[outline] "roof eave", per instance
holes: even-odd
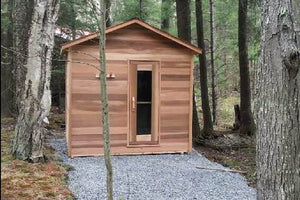
[[[136,23],[147,29],[152,31],[175,42],[182,45],[189,49],[195,54],[202,54],[202,49],[199,48],[193,45],[188,43],[185,41],[180,39],[150,25],[135,18],[134,19],[124,22],[125,23],[118,24],[114,26],[109,27],[105,32],[106,34],[125,27],[130,25]],[[67,50],[66,49],[70,48],[70,47],[89,40],[96,38],[99,34],[100,33],[95,33],[88,35],[66,43],[62,44],[61,52],[65,52]]]

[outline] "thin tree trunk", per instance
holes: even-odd
[[[71,6],[71,13],[70,13],[72,17],[70,18],[72,19],[68,19],[71,21],[71,25],[72,37],[73,40],[76,39],[76,14],[74,6],[74,2]]]
[[[240,108],[241,116],[240,133],[243,134],[253,135],[255,131],[254,123],[251,110],[251,99],[250,82],[250,78],[248,62],[247,43],[247,0],[239,0],[239,12],[238,19],[239,23],[238,32],[239,56],[240,81]]]
[[[110,144],[109,118],[108,103],[107,85],[106,74],[106,55],[105,57],[106,38],[105,32],[106,26],[106,0],[100,0],[100,9],[101,9],[99,29],[100,29],[99,46],[99,56],[101,69],[100,78],[101,93],[102,113],[103,140],[104,146],[104,152],[105,162],[107,173],[107,177],[106,181],[107,185],[107,199],[112,200],[113,198],[113,172],[111,159]]]
[[[239,105],[234,105],[235,119],[235,121],[233,125],[233,130],[239,130],[240,126],[240,112]]]
[[[171,5],[173,1],[174,0],[162,0],[161,5],[161,29],[165,31],[168,31],[170,26],[171,9]]]
[[[257,169],[258,187],[257,191],[259,200],[300,200],[300,94],[300,2],[297,0],[262,0],[262,34],[260,67],[257,68],[255,85],[256,97],[255,101],[257,118]]]
[[[139,17],[142,21],[143,20],[142,15],[142,8],[143,8],[142,4],[142,0],[139,0]]]
[[[203,115],[204,126],[202,132],[202,137],[207,138],[212,136],[213,132],[213,125],[211,117],[211,113],[209,103],[208,90],[207,77],[206,56],[204,39],[203,26],[203,19],[202,4],[202,0],[196,0],[196,16],[197,36],[198,46],[203,49],[202,50],[202,54],[199,55],[200,71],[200,80],[202,105]]]
[[[210,8],[210,52],[211,60],[210,58],[211,68],[211,78],[212,96],[212,113],[213,123],[216,124],[217,124],[217,102],[216,83],[216,74],[214,62],[214,49],[215,37],[214,39],[215,28],[214,15],[215,11],[214,0],[209,0]]]
[[[195,95],[193,92],[193,119],[192,124],[193,122],[192,128],[193,126],[192,133],[192,137],[194,141],[196,141],[200,138],[201,132],[201,131],[199,123],[198,113],[196,105],[197,105],[195,99]]]
[[[16,12],[16,24],[15,28],[16,38],[15,36],[17,50],[23,53],[17,55],[16,59],[17,67],[16,76],[17,93],[18,117],[15,129],[15,135],[13,145],[13,154],[17,159],[28,160],[34,162],[43,161],[44,157],[43,150],[45,130],[43,126],[49,114],[51,103],[50,83],[52,50],[54,45],[54,27],[57,16],[59,5],[59,1],[55,0],[38,0],[28,2],[20,0],[16,0],[15,4]]]
[[[106,27],[110,27],[111,25],[110,10],[111,4],[111,0],[106,0],[106,12],[105,16],[106,22]]]

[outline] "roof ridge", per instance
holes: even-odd
[[[143,27],[156,33],[171,40],[184,46],[189,49],[198,54],[202,54],[202,49],[199,48],[192,44],[188,43],[188,42],[170,34],[147,23],[143,21],[138,18],[133,18],[124,22],[108,27],[105,32],[107,34],[116,30],[123,28],[132,24],[136,23]],[[62,51],[75,45],[89,40],[92,39],[96,38],[99,33],[93,33],[88,35],[80,37],[80,38],[62,44]]]

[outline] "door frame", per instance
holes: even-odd
[[[128,94],[127,99],[128,105],[127,103],[128,113],[128,120],[127,122],[128,126],[127,143],[127,147],[132,147],[153,146],[159,146],[160,142],[160,104],[161,84],[160,86],[161,80],[161,62],[160,60],[148,59],[131,59],[133,60],[128,60]],[[157,79],[156,94],[156,104],[157,110],[156,119],[151,118],[151,126],[153,122],[153,120],[156,120],[156,131],[157,131],[155,135],[157,137],[157,141],[153,142],[153,131],[150,136],[152,141],[137,141],[133,143],[132,144],[131,138],[136,136],[137,135],[133,136],[133,134],[132,129],[137,127],[132,127],[131,123],[132,117],[132,101],[131,97],[132,95],[130,89],[131,91],[131,81],[130,83],[131,77],[130,68],[132,64],[155,64],[157,65],[156,72]],[[146,137],[144,138],[150,137],[147,135],[140,135],[143,136],[139,138],[141,138]]]

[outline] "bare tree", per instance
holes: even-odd
[[[213,123],[216,124],[217,124],[217,89],[216,83],[217,85],[216,78],[216,73],[214,61],[215,39],[215,20],[214,22],[215,9],[214,0],[209,0],[210,10],[210,52],[211,60],[210,58],[211,70],[211,78],[212,100],[212,113]]]
[[[105,163],[107,172],[107,199],[112,200],[113,198],[113,172],[111,159],[110,144],[109,118],[108,103],[107,85],[106,74],[106,58],[105,54],[106,42],[106,36],[105,32],[106,26],[106,16],[107,16],[106,12],[108,8],[106,8],[107,2],[107,0],[100,0],[100,11],[99,30],[100,34],[99,39],[99,55],[101,71],[100,74],[101,97],[102,109],[102,121],[104,150]]]
[[[17,158],[23,160],[28,160],[34,162],[43,161],[44,157],[43,153],[44,135],[45,131],[43,125],[49,114],[51,103],[50,83],[51,61],[51,55],[54,43],[54,27],[57,16],[59,5],[59,0],[39,0],[29,1],[15,0],[16,13],[15,28],[15,36],[16,48],[19,52],[23,52],[26,56],[17,54],[16,59],[16,79],[18,116],[15,131],[15,135],[13,145],[13,155]]]
[[[257,119],[257,158],[258,200],[300,200],[300,94],[300,1],[296,0],[276,0],[272,1],[266,0],[262,0],[262,21],[261,62],[256,71],[255,92],[255,107]]]
[[[202,0],[196,0],[196,16],[197,36],[198,46],[203,49],[202,50],[202,54],[199,55],[200,71],[200,78],[201,94],[202,104],[203,116],[204,126],[202,132],[202,137],[207,138],[211,137],[213,134],[213,125],[211,117],[211,113],[209,103],[208,90],[207,77],[206,56],[204,39],[203,26],[203,19],[202,4]]]

